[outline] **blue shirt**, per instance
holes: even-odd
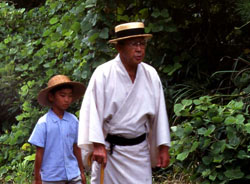
[[[44,152],[41,169],[41,177],[43,181],[51,181],[70,180],[80,175],[80,171],[79,169],[77,160],[73,152],[73,144],[77,143],[78,131],[78,121],[76,117],[71,113],[65,112],[63,117],[61,120],[51,109],[46,114],[39,119],[28,141],[32,144],[36,146],[44,148]]]

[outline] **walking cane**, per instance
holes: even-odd
[[[100,184],[104,184],[104,165],[102,162],[101,167],[100,180]],[[88,164],[90,168],[92,164],[92,155],[93,154],[89,155],[88,160]]]

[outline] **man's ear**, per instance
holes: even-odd
[[[120,54],[121,46],[120,44],[115,44],[115,47],[118,53],[119,52]]]

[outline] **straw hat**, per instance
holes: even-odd
[[[52,105],[50,101],[48,99],[48,93],[53,89],[56,87],[63,85],[69,85],[73,87],[73,98],[72,102],[73,102],[82,97],[85,91],[85,87],[82,83],[76,82],[71,81],[67,76],[63,75],[57,75],[53,77],[48,81],[48,85],[47,88],[44,89],[39,92],[38,97],[38,101],[40,105],[45,106],[50,106]]]
[[[140,22],[131,22],[129,23],[121,24],[115,27],[115,30],[116,38],[109,41],[109,43],[117,44],[118,41],[130,38],[139,37],[145,37],[146,39],[150,39],[152,36],[152,34],[145,34],[144,25],[144,23]]]

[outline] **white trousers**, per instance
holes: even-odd
[[[104,171],[104,184],[152,184],[152,174],[150,158],[149,149],[147,141],[146,140],[141,143],[137,145],[129,146],[121,146],[115,145],[111,156],[108,149],[108,156],[107,163],[106,167]],[[100,184],[100,166],[97,162],[93,162],[92,166],[91,177],[91,184]],[[109,147],[106,148],[109,149]]]

